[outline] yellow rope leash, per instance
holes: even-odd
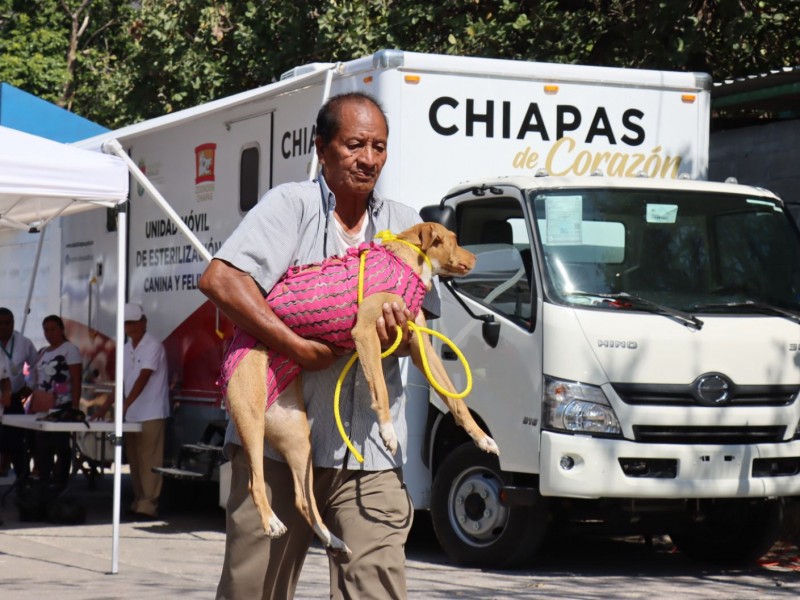
[[[456,399],[465,398],[472,390],[472,376],[470,368],[463,354],[454,343],[441,333],[428,328],[419,326],[409,321],[407,327],[416,334],[418,339],[425,376],[437,392],[446,396]],[[423,333],[427,333],[438,338],[450,347],[464,366],[466,374],[467,383],[463,392],[453,394],[444,389],[435,379],[430,369],[426,354],[423,349]],[[358,357],[358,353],[354,352],[344,367],[337,381],[334,397],[334,411],[336,423],[341,437],[358,462],[363,464],[364,458],[354,447],[345,430],[340,416],[340,397],[342,385],[347,374]],[[387,230],[380,232],[377,236],[382,242],[395,241],[403,243],[411,247],[423,257],[429,266],[433,270],[431,262],[422,250],[405,240],[399,239]],[[363,251],[360,256],[357,297],[359,306],[363,300],[364,272],[367,251]],[[397,336],[390,348],[381,353],[381,359],[393,354],[402,341],[402,328],[397,325]]]
[[[406,240],[399,238],[389,230],[384,230],[379,232],[375,237],[380,240],[384,244],[387,242],[399,242],[411,248],[423,258],[433,273],[433,266],[430,260],[424,252],[417,246]]]
[[[421,350],[421,357],[426,377],[434,389],[442,395],[455,399],[463,399],[472,391],[472,376],[470,367],[465,357],[458,347],[448,338],[441,333],[426,327],[420,326],[412,322],[408,322],[407,325],[417,335],[420,345],[420,349],[424,348],[422,334],[425,333],[432,335],[438,338],[450,348],[464,366],[466,377],[466,384],[465,388],[462,392],[452,393],[443,388],[436,380],[430,369],[426,353]]]

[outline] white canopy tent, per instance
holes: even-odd
[[[0,126],[0,227],[28,230],[32,227],[40,228],[59,216],[97,207],[112,207],[126,202],[128,191],[128,175],[124,162],[118,158],[80,149]]]
[[[123,159],[69,146],[0,126],[0,229],[14,229],[40,231],[55,218],[93,208],[121,206],[127,202],[129,182],[127,166]],[[120,515],[122,410],[115,412],[115,451],[112,562],[112,573],[118,572],[119,519]],[[126,212],[120,209],[118,228],[118,266],[119,282],[126,280]],[[116,340],[124,340],[122,307],[125,301],[125,285],[119,285],[117,291],[117,305]],[[115,369],[118,374],[123,372],[123,353],[117,351]],[[115,387],[115,406],[122,406],[122,385]],[[24,313],[28,313],[31,294],[30,290]]]
[[[63,144],[0,126],[0,228],[42,232],[53,219],[91,209],[121,207],[118,213],[117,276],[117,310],[115,340],[124,341],[123,308],[126,301],[124,283],[127,279],[127,215],[124,205],[128,202],[129,172],[165,214],[187,238],[200,255],[207,261],[212,260],[209,252],[132,160],[112,134],[103,137],[102,150],[108,154]],[[123,416],[121,410],[115,410],[115,463],[112,552],[112,573],[118,573],[118,560]],[[34,267],[25,308],[25,316],[29,310],[43,234],[42,233]],[[123,352],[116,352],[115,373],[123,373]],[[123,387],[115,385],[115,407],[123,404]]]

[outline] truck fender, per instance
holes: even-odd
[[[423,461],[433,475],[443,460],[451,451],[465,443],[473,443],[470,438],[456,423],[451,413],[441,411],[429,403],[423,450]],[[477,423],[488,435],[492,435],[485,422],[478,413],[470,409],[471,414]]]

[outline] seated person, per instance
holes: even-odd
[[[78,410],[80,405],[82,359],[78,348],[66,339],[64,322],[57,315],[50,315],[43,320],[43,331],[49,345],[41,349],[32,373],[32,392],[29,412],[38,412],[52,408],[72,407]],[[57,485],[65,485],[69,475],[71,454],[69,433],[37,432],[35,439],[34,460],[41,480],[53,482]]]

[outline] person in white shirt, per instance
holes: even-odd
[[[133,488],[134,498],[129,510],[129,518],[157,519],[158,500],[162,485],[161,475],[152,471],[154,467],[161,467],[163,463],[165,428],[170,409],[167,359],[163,344],[146,331],[147,318],[140,304],[129,303],[124,306],[124,329],[128,339],[124,347],[124,394],[123,413],[125,421],[142,423],[142,432],[125,433],[125,445]],[[92,417],[96,420],[103,418],[114,400],[110,398]]]
[[[11,310],[5,307],[0,307],[0,359],[7,358],[11,390],[9,404],[3,408],[6,414],[24,414],[23,400],[32,393],[25,379],[26,370],[32,369],[37,359],[37,351],[32,341],[14,329],[14,316]],[[25,441],[25,431],[20,429],[0,426],[0,475],[6,474],[12,464],[17,478],[26,478],[29,474],[30,468]]]

